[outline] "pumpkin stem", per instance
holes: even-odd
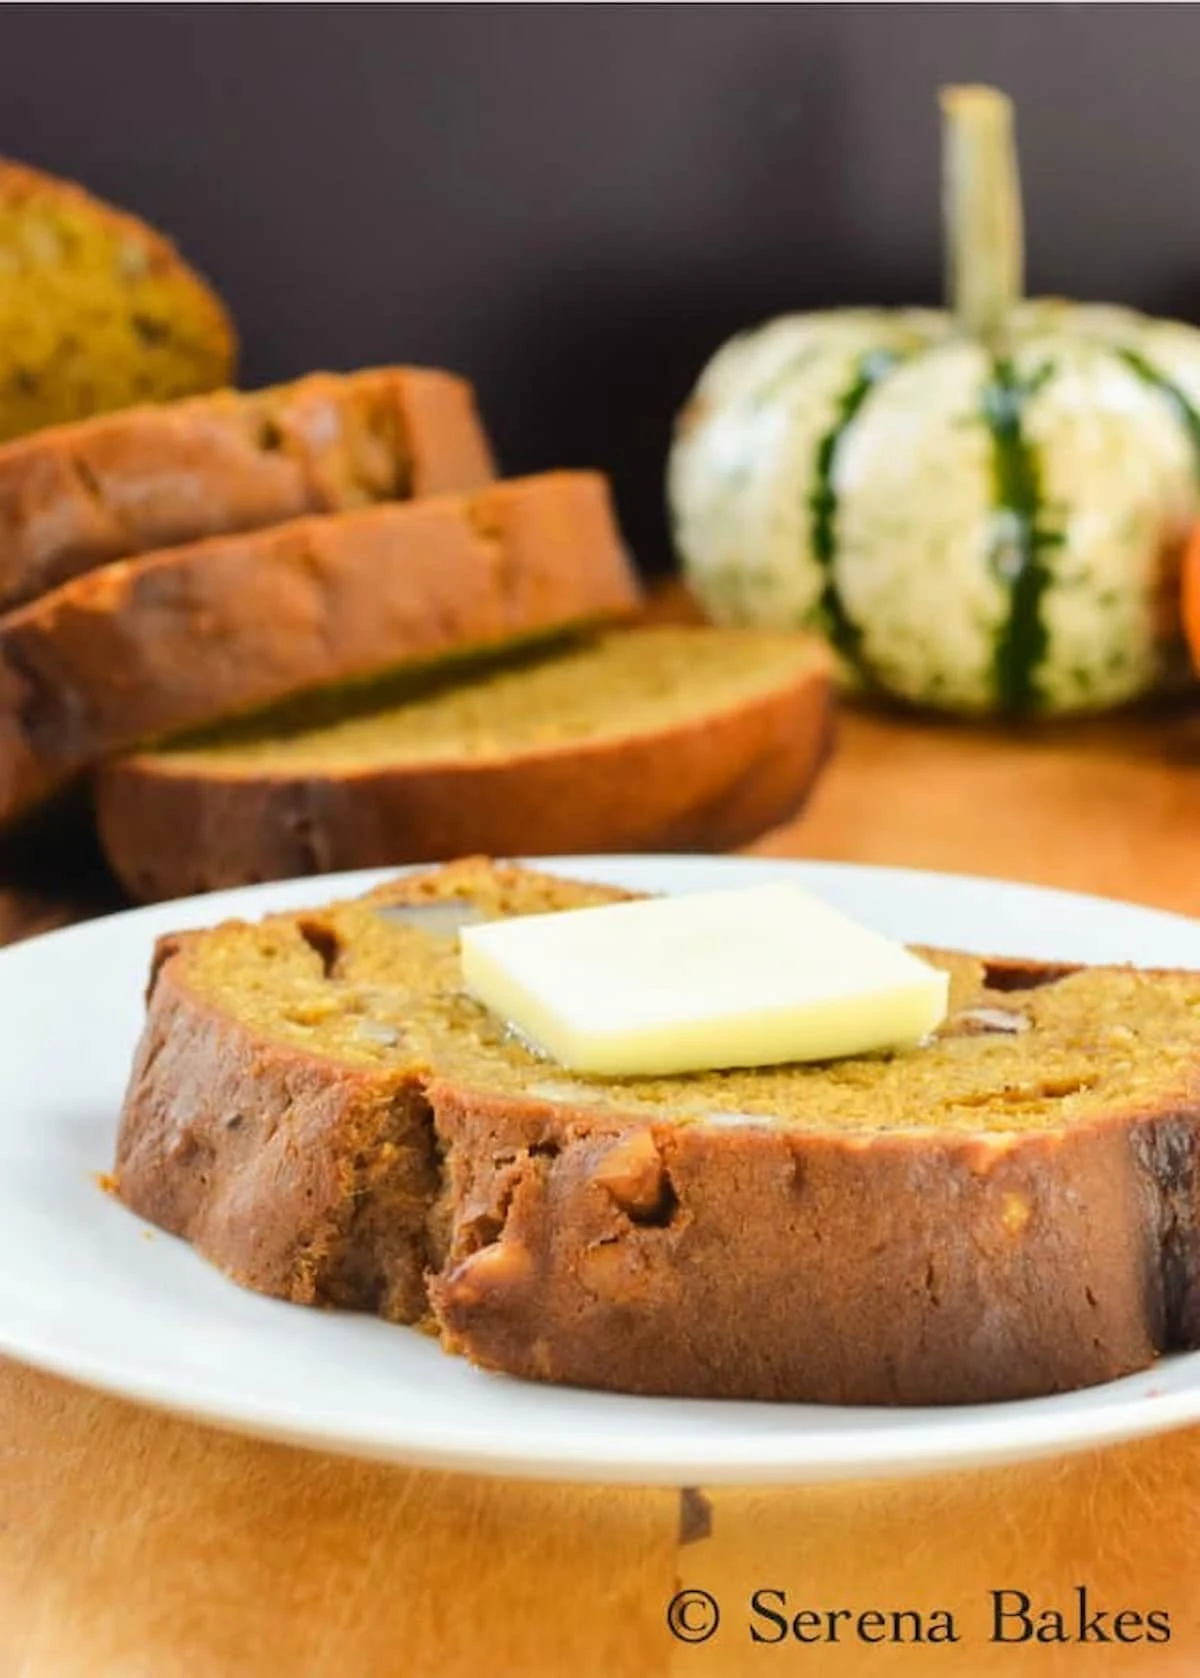
[[[1024,257],[1021,199],[1011,100],[997,90],[983,86],[956,86],[943,89],[940,98],[943,121],[943,212],[949,303],[963,330],[993,344],[1001,337],[1008,314],[1022,293]]]

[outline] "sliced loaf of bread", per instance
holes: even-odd
[[[102,564],[180,543],[257,529],[313,513],[333,512],[417,496],[474,490],[494,476],[492,458],[468,383],[442,371],[412,368],[384,368],[343,375],[318,373],[288,385],[251,392],[225,390],[194,399],[133,408],[76,424],[54,427],[0,447],[0,609],[6,609]]]
[[[234,728],[215,738],[114,761],[97,775],[96,800],[102,842],[113,869],[134,897],[149,899],[298,874],[441,858],[477,851],[506,855],[730,848],[749,841],[796,812],[818,774],[830,736],[830,664],[819,643],[808,637],[693,627],[657,627],[621,631],[502,668],[467,673],[382,707],[378,693],[367,710],[342,698],[335,719],[286,726],[276,718]]]
[[[439,497],[293,521],[256,533],[216,538],[93,570],[0,619],[0,821],[13,818],[104,757],[334,684],[359,682],[412,665],[506,646],[621,617],[636,609],[640,595],[603,479],[591,473],[556,473],[490,486],[470,496]]]
[[[951,973],[951,1015],[932,1041],[908,1050],[830,1064],[606,1081],[564,1072],[537,1056],[463,990],[456,934],[464,921],[572,909],[622,894],[471,860],[394,882],[362,900],[166,939],[158,948],[146,1022],[126,1098],[116,1154],[115,1191],[133,1210],[186,1239],[242,1284],[291,1300],[369,1310],[401,1323],[431,1319],[449,1348],[518,1377],[643,1393],[864,1404],[985,1403],[1086,1386],[1146,1368],[1160,1351],[1199,1344],[1200,975],[998,961],[923,952]]]
[[[76,184],[13,161],[0,159],[0,439],[132,404],[184,397],[228,384],[233,377],[237,346],[233,325],[222,302],[165,237],[134,216],[96,198]]]

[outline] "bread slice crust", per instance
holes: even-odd
[[[0,447],[0,610],[7,610],[103,564],[170,546],[266,527],[311,514],[345,511],[380,501],[475,490],[494,477],[494,464],[468,382],[437,369],[381,368],[346,374],[318,373],[279,387],[250,392],[227,390],[171,403],[145,405],[38,432]]]
[[[833,701],[830,667],[818,646],[796,638],[790,660],[769,685],[747,693],[709,691],[702,680],[707,661],[740,636],[714,629],[650,629],[616,632],[629,656],[654,671],[657,650],[665,640],[671,653],[694,646],[698,689],[692,712],[640,729],[615,716],[600,733],[539,739],[482,755],[468,741],[434,759],[389,759],[384,739],[377,762],[294,767],[288,757],[232,767],[218,754],[180,752],[139,755],[104,766],[96,778],[95,805],[105,855],[130,894],[142,901],[315,872],[422,862],[474,852],[508,855],[733,849],[793,816],[810,792],[831,746]],[[588,655],[587,647],[536,662],[537,691],[552,695],[556,667],[569,699],[572,673]],[[743,657],[758,643],[779,665],[783,638],[746,635]],[[507,682],[528,674],[519,666]]]
[[[630,615],[640,603],[639,585],[617,530],[606,483],[596,474],[563,472],[493,485],[466,497],[448,496],[292,521],[262,532],[217,538],[103,566],[0,619],[0,821],[13,818],[98,761],[151,740],[227,719],[320,687],[361,680],[449,654],[485,649]]]
[[[928,1064],[905,1059],[804,1073],[804,1121],[781,1123],[766,1112],[695,1111],[696,1090],[712,1103],[713,1080],[602,1087],[534,1063],[454,994],[448,930],[408,926],[411,914],[544,912],[623,895],[473,860],[394,882],[361,903],[168,940],[161,946],[116,1151],[115,1190],[131,1209],[185,1238],[242,1284],[296,1301],[345,1305],[434,1326],[447,1346],[485,1367],[532,1379],[648,1394],[881,1405],[987,1402],[1081,1388],[1146,1368],[1160,1352],[1200,1341],[1196,1158],[1200,1107],[1190,1022],[1198,977],[931,957],[951,967],[956,1002],[948,1034],[932,1052],[944,1078],[987,1091],[985,1106],[966,1093],[944,1122],[886,1109],[881,1092],[920,1085]],[[227,1007],[212,973],[265,942],[256,960],[277,976],[280,998]],[[1138,1062],[1138,1002],[1159,1007],[1180,1038],[1163,1069],[1151,1045],[1145,1090],[1116,1057]],[[1057,1030],[1072,1076],[1041,1073],[1035,1105],[1023,1111],[1018,1040],[1037,1042]],[[442,978],[396,1013],[369,1000],[394,961],[411,978],[427,962]],[[878,1122],[843,1122],[858,1081],[871,1085]],[[1111,997],[1116,1013],[1079,1038],[1092,998]],[[349,1032],[333,1053],[319,1036],[331,1019]],[[1110,1086],[1079,1071],[1107,1054]]]

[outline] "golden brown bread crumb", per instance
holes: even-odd
[[[101,202],[76,185],[17,163],[0,160],[0,440],[41,427],[142,402],[177,398],[229,384],[234,372],[236,342],[229,316],[220,300],[166,239],[129,214]]]
[[[412,688],[405,700],[376,709],[370,688],[342,699],[345,714],[311,728],[275,725],[266,717],[216,730],[202,742],[182,741],[141,758],[142,764],[164,774],[201,772],[233,778],[318,771],[351,773],[383,763],[416,766],[449,760],[492,761],[614,733],[626,735],[655,732],[727,704],[754,697],[823,663],[816,642],[803,636],[750,631],[663,627],[609,634],[542,656],[480,672],[464,671],[452,682]]]
[[[533,1096],[551,1082],[555,1100],[664,1112],[675,1122],[730,1127],[757,1117],[785,1125],[838,1130],[978,1130],[982,1111],[992,1130],[1019,1131],[1081,1120],[1168,1093],[1183,1101],[1200,1062],[1200,975],[1156,975],[1133,969],[1083,968],[1058,982],[1006,995],[1006,1010],[1029,1022],[1028,1032],[961,1033],[957,1022],[991,1000],[984,964],[975,959],[929,949],[921,953],[955,975],[951,1017],[932,1043],[918,1049],[815,1066],[790,1066],[614,1081],[563,1073],[536,1056],[461,989],[456,935],[445,919],[429,921],[405,906],[405,885],[298,920],[285,916],[258,925],[233,926],[193,947],[188,981],[246,1022],[293,1046],[365,1065],[411,1061],[469,1085]],[[440,902],[464,898],[487,918],[554,910],[606,898],[606,892],[540,876],[461,867],[434,878]]]

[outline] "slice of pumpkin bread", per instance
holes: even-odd
[[[304,873],[440,859],[477,851],[500,855],[734,848],[795,814],[822,766],[831,728],[830,660],[815,637],[693,627],[654,627],[620,631],[489,670],[466,671],[387,706],[371,690],[315,726],[286,726],[269,719],[219,733],[209,740],[116,760],[96,777],[96,808],[105,855],[131,894],[143,900]]]
[[[288,385],[249,392],[226,390],[182,401],[140,406],[73,424],[51,427],[0,447],[0,609],[7,609],[100,565],[170,546],[265,527],[310,514],[343,511],[386,501],[477,489],[494,475],[490,450],[467,381],[431,368],[380,368],[345,374],[315,373]]]
[[[162,941],[116,1149],[115,1192],[135,1211],[182,1236],[241,1283],[292,1300],[373,1310],[400,1323],[431,1319],[448,1347],[511,1375],[641,1393],[875,1404],[983,1402],[1078,1388],[1147,1367],[1159,1351],[1198,1344],[1196,1163],[1200,1113],[1200,975],[998,962],[925,952],[952,972],[951,1017],[931,1042],[912,1050],[831,1064],[610,1082],[567,1074],[537,1058],[462,991],[455,934],[465,918],[558,911],[623,894],[471,860],[393,882],[365,899]]]

